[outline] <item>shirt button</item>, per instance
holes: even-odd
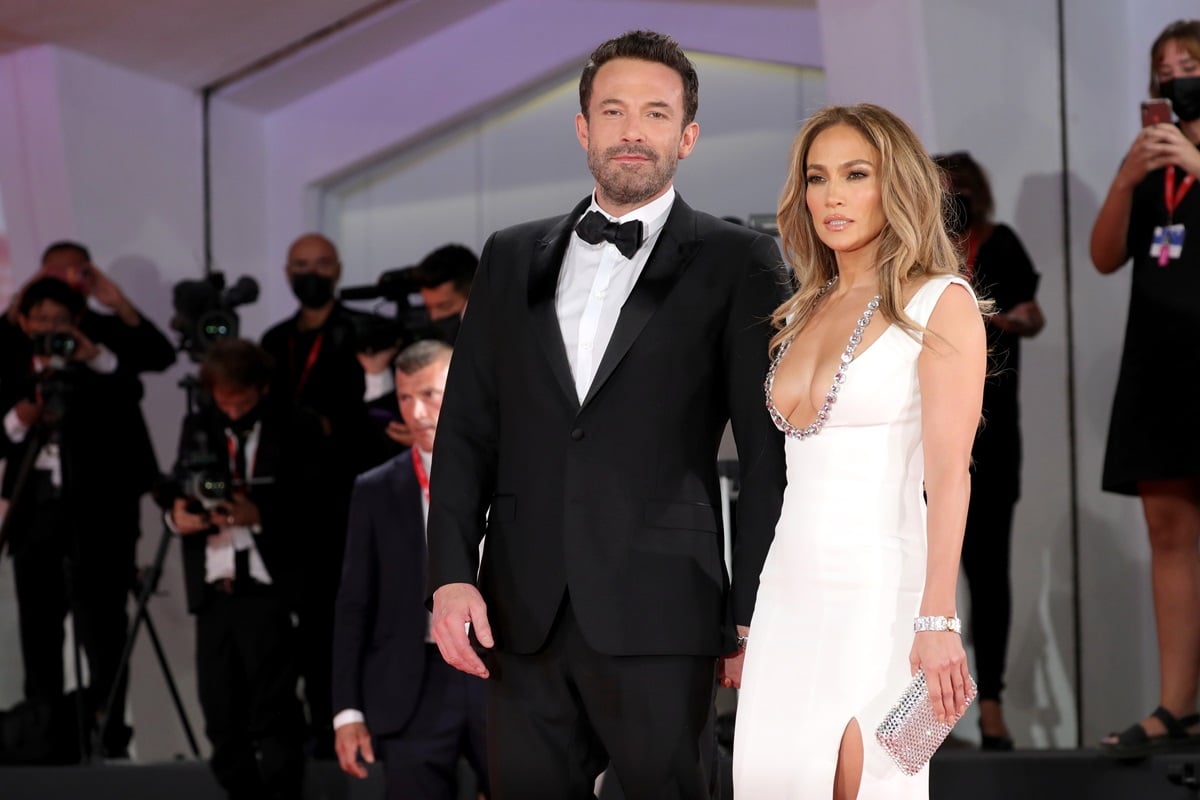
[[[576,428],[571,431],[570,434],[571,439],[577,441],[584,439],[585,433],[582,428]]]
[[[607,291],[603,290],[595,291],[595,297],[599,299],[604,299],[607,295]]]
[[[583,342],[580,346],[582,350],[589,351],[592,349],[592,342]]]

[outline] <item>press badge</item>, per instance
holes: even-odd
[[[1180,258],[1185,235],[1185,228],[1183,224],[1173,224],[1168,226],[1158,226],[1154,228],[1150,252],[1150,256],[1157,258],[1159,266],[1165,266],[1169,260]]]

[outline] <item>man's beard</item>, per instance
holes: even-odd
[[[588,165],[604,198],[619,206],[637,206],[656,196],[672,182],[678,160],[674,153],[661,155],[648,146],[635,144],[610,147],[602,153],[589,146],[587,155]],[[649,163],[636,166],[624,166],[610,160],[621,155],[636,155],[648,159]]]

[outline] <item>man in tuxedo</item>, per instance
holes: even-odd
[[[673,39],[637,30],[600,45],[582,71],[576,131],[595,181],[595,192],[562,217],[524,224],[492,234],[484,249],[448,378],[435,452],[429,534],[434,639],[450,665],[488,679],[488,771],[494,798],[591,798],[594,778],[610,762],[629,800],[709,797],[716,781],[710,721],[718,657],[729,675],[741,675],[734,626],[749,626],[760,572],[779,512],[784,482],[782,440],[765,411],[762,384],[768,364],[769,315],[781,300],[780,256],[772,239],[691,210],[672,188],[676,163],[690,154],[698,137],[696,71]],[[742,475],[732,585],[724,573],[717,465],[718,440],[732,417]],[[482,565],[476,582],[477,547],[486,530]]]
[[[125,369],[121,356],[82,330],[88,316],[85,296],[57,277],[42,276],[25,286],[16,305],[16,326],[8,330],[0,364],[0,411],[4,417],[0,454],[7,462],[1,494],[11,501],[3,529],[13,559],[27,699],[51,703],[63,693],[63,619],[72,611],[76,633],[87,656],[90,680],[86,711],[98,717],[116,681],[115,714],[102,732],[103,755],[124,757],[131,730],[123,723],[126,679],[115,676],[127,628],[126,605],[134,577],[140,498],[158,479],[158,467],[140,409],[141,387],[135,375]]]
[[[291,616],[300,590],[298,567],[306,544],[307,517],[325,485],[313,462],[324,453],[318,420],[285,400],[276,403],[269,393],[271,358],[252,342],[230,339],[217,342],[204,354],[199,381],[213,402],[184,420],[176,472],[180,490],[167,519],[182,539],[188,609],[195,615],[197,682],[206,731],[212,745],[211,769],[231,800],[258,798],[299,800],[303,765],[303,718],[297,695],[296,641]]]
[[[435,339],[410,344],[394,360],[396,392],[400,412],[414,439],[413,449],[358,477],[352,497],[346,551],[336,608],[333,660],[336,751],[343,770],[357,777],[367,777],[358,755],[371,764],[378,752],[384,764],[388,797],[397,800],[448,800],[454,796],[455,766],[460,755],[466,755],[480,779],[481,790],[486,792],[483,714],[484,681],[448,667],[429,637],[429,615],[424,605],[427,555],[425,532],[428,478],[437,424],[452,347]]]

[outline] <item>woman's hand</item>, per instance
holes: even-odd
[[[965,712],[967,699],[972,695],[966,657],[959,634],[951,631],[923,631],[915,634],[913,646],[910,655],[910,667],[914,675],[919,667],[924,671],[930,702],[936,718],[941,722],[952,724]]]
[[[1194,176],[1200,176],[1200,152],[1175,125],[1160,123],[1142,129],[1134,140],[1118,173],[1118,179],[1130,188],[1137,185],[1148,173],[1172,164],[1179,166]]]

